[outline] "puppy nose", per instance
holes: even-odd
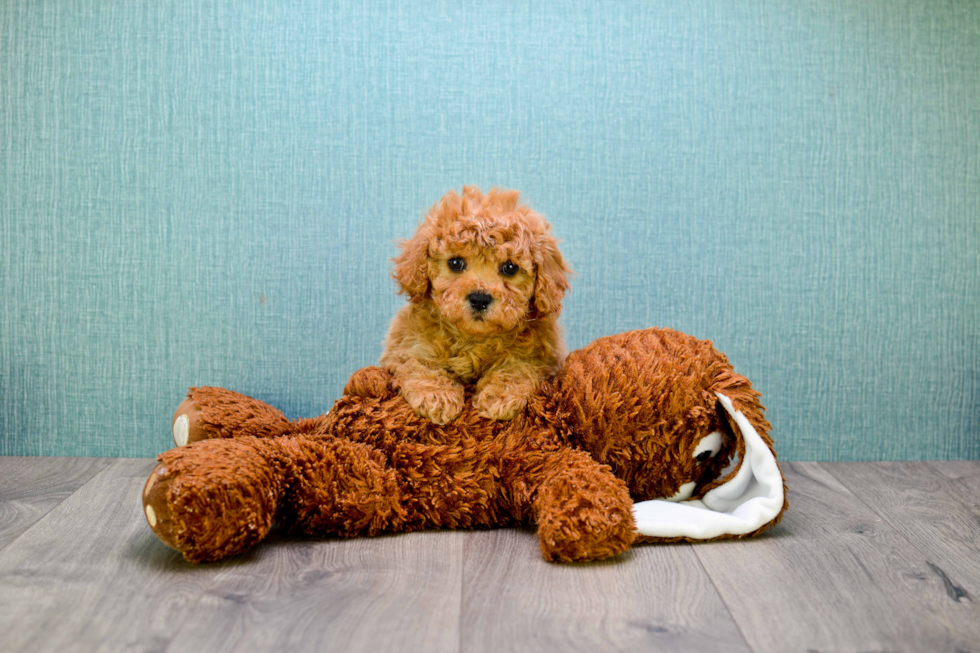
[[[482,312],[486,310],[488,306],[492,303],[493,298],[490,294],[480,291],[470,293],[467,297],[467,300],[473,309],[478,312]]]

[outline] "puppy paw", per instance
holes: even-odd
[[[512,420],[526,407],[528,394],[520,391],[506,390],[499,386],[493,385],[487,385],[474,397],[474,405],[480,415],[488,419],[502,421]]]
[[[462,411],[465,399],[463,386],[454,383],[452,384],[425,384],[411,389],[404,387],[400,391],[412,408],[417,414],[437,424],[444,425],[456,418]]]

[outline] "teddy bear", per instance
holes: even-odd
[[[709,342],[669,329],[651,328],[604,337],[568,355],[558,373],[529,397],[525,409],[509,422],[483,418],[472,405],[470,388],[462,414],[443,426],[417,415],[399,394],[388,371],[373,366],[355,372],[328,414],[293,421],[266,403],[221,388],[193,387],[174,415],[173,432],[177,447],[159,455],[142,493],[144,512],[153,533],[192,562],[217,561],[257,546],[276,522],[291,532],[320,537],[351,537],[434,529],[472,529],[534,524],[545,560],[559,562],[589,561],[615,556],[638,542],[695,541],[753,536],[777,524],[786,508],[785,489],[758,393]]]

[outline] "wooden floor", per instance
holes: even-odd
[[[980,651],[980,462],[785,464],[791,508],[771,534],[751,540],[692,545],[640,546],[613,561],[584,565],[550,565],[541,559],[533,530],[516,529],[474,532],[436,532],[342,541],[311,541],[274,536],[248,556],[211,565],[191,566],[153,537],[141,513],[140,490],[154,461],[139,459],[0,458],[0,651],[502,651],[845,651]]]

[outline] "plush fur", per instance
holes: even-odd
[[[528,397],[560,367],[566,353],[557,322],[569,272],[546,220],[521,203],[518,192],[494,189],[485,194],[473,187],[463,187],[462,196],[451,190],[429,211],[413,238],[403,243],[393,275],[409,302],[392,321],[380,364],[393,375],[395,386],[417,414],[444,425],[461,414],[468,390],[474,394],[472,401],[478,414],[494,420],[511,420],[525,407]]]
[[[162,454],[144,489],[143,502],[149,524],[160,539],[194,562],[216,560],[245,551],[261,541],[276,520],[291,531],[317,536],[353,536],[443,528],[472,528],[536,523],[542,553],[548,561],[592,561],[618,554],[637,541],[651,541],[634,533],[633,500],[673,497],[683,484],[695,481],[694,499],[728,479],[718,478],[742,443],[715,393],[724,393],[772,448],[758,392],[708,343],[671,330],[651,329],[602,338],[569,356],[557,375],[533,392],[525,409],[510,421],[486,420],[472,402],[466,403],[457,419],[443,426],[418,416],[397,392],[392,374],[376,366],[356,372],[329,414],[293,421],[267,404],[221,388],[193,388],[173,418],[185,421],[188,444]],[[728,436],[711,457],[694,456],[699,441],[717,430]],[[777,524],[779,517],[756,532]]]

